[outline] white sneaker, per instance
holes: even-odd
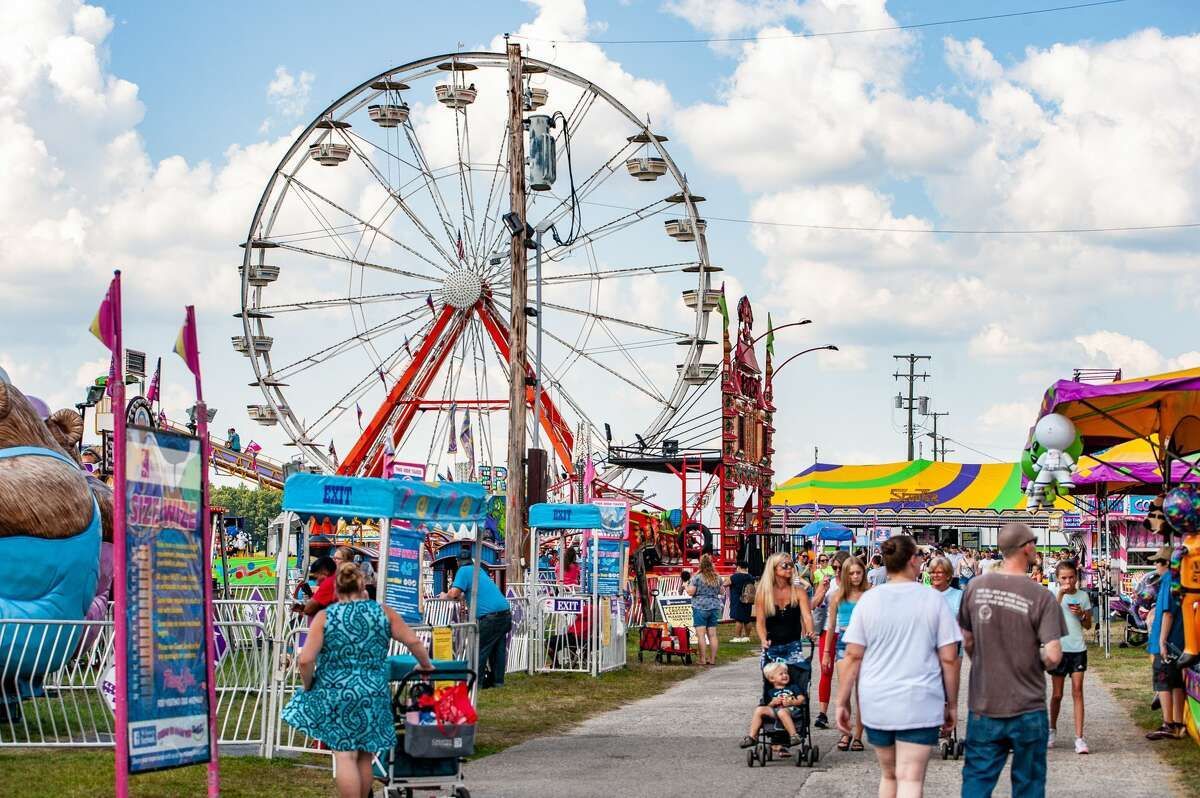
[[[1081,737],[1077,737],[1075,740],[1075,752],[1078,754],[1090,754],[1089,749],[1085,739]]]
[[[1051,748],[1055,745],[1056,737],[1056,730],[1053,728],[1049,729],[1047,744],[1047,749]]]

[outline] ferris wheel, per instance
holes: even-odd
[[[231,341],[248,359],[264,401],[247,407],[253,421],[280,428],[306,461],[327,471],[377,476],[387,459],[423,465],[429,476],[461,477],[505,461],[509,406],[510,234],[502,218],[508,211],[508,59],[501,53],[462,52],[418,60],[370,78],[327,107],[299,134],[269,179],[249,227],[240,269],[242,333]],[[537,424],[555,474],[571,474],[580,457],[602,447],[609,424],[621,438],[655,446],[719,376],[720,345],[706,339],[710,314],[718,305],[698,201],[665,147],[667,139],[597,84],[551,63],[525,58],[521,80],[525,117],[546,116],[556,147],[557,180],[529,186],[526,220],[544,232],[542,315],[542,374],[534,375],[531,351],[526,380],[542,384],[535,419],[532,387],[525,407],[527,436]],[[534,289],[530,252],[530,305]]]

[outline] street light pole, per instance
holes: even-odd
[[[794,354],[785,360],[779,367],[775,368],[772,377],[772,381],[786,365],[801,356],[816,351],[826,350],[829,351],[840,351],[836,345],[826,345],[806,349]]]
[[[772,328],[766,332],[756,337],[752,340],[752,344],[754,344],[771,334],[779,332],[781,330],[791,327],[807,325],[812,323],[812,319],[804,319],[802,320],[788,323]]]

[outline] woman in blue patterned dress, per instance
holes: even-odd
[[[428,671],[433,668],[422,642],[394,611],[366,598],[362,573],[352,561],[341,564],[334,578],[338,602],[316,614],[298,661],[305,690],[297,694],[282,712],[282,719],[294,728],[319,741],[333,751],[336,762],[336,782],[339,798],[368,798],[373,785],[372,760],[373,754],[391,749],[396,743],[386,661],[390,640],[395,639],[406,646],[419,663],[418,669]]]

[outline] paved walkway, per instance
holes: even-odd
[[[790,760],[748,769],[737,742],[745,733],[749,711],[756,702],[760,684],[754,657],[696,675],[661,694],[592,718],[560,736],[535,739],[467,766],[468,785],[476,798],[586,798],[603,795],[654,798],[670,795],[769,796],[807,796],[860,798],[876,793],[879,771],[870,747],[862,753],[838,752],[834,747],[838,738],[836,731],[814,731],[822,756],[816,769],[794,767]],[[1064,737],[1050,753],[1048,796],[1099,794],[1124,798],[1155,798],[1187,794],[1177,782],[1163,783],[1162,774],[1169,771],[1093,673],[1087,679],[1087,735],[1091,756],[1074,755],[1070,698],[1059,721]],[[961,783],[961,762],[935,760],[931,762],[926,792],[927,796],[957,796]],[[1006,772],[995,795],[1010,796]]]

